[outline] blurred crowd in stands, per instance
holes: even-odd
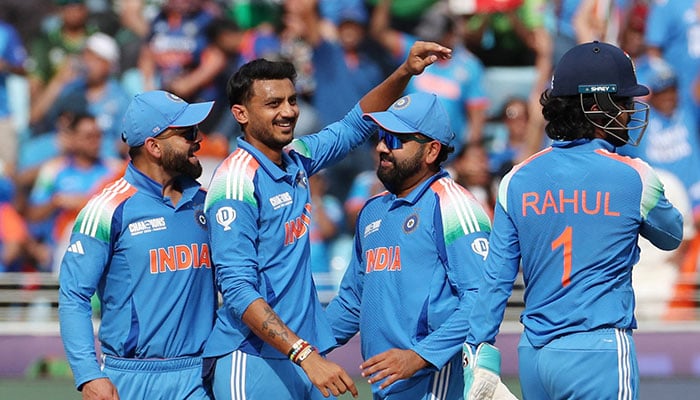
[[[364,93],[385,78],[416,40],[435,41],[454,49],[452,60],[437,63],[412,80],[407,91],[436,92],[447,109],[458,140],[447,166],[458,182],[468,188],[492,211],[499,180],[511,167],[547,145],[539,103],[540,93],[549,86],[552,69],[563,52],[578,43],[598,40],[619,44],[635,61],[640,82],[652,88],[648,101],[653,110],[646,135],[638,148],[621,148],[619,152],[643,158],[664,174],[670,198],[687,216],[685,245],[676,253],[655,255],[644,247],[640,268],[664,268],[662,288],[656,274],[646,281],[640,276],[638,290],[671,302],[678,292],[697,282],[696,262],[699,250],[694,229],[700,225],[700,147],[698,125],[700,88],[700,1],[600,0],[16,0],[2,0],[0,10],[0,271],[56,272],[76,213],[93,193],[120,175],[129,159],[120,134],[123,114],[133,95],[149,89],[166,89],[191,102],[215,100],[215,109],[199,128],[206,135],[199,155],[206,169],[200,181],[206,188],[212,169],[231,151],[240,130],[230,113],[225,91],[228,78],[241,65],[255,58],[287,59],[297,67],[300,115],[295,134],[305,135],[341,118]],[[356,215],[366,199],[384,189],[376,177],[374,143],[367,143],[339,164],[312,179],[313,213],[312,250],[318,286],[334,288],[345,265]],[[666,310],[648,311],[658,318]]]

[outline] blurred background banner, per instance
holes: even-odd
[[[481,13],[510,12],[518,8],[523,2],[523,0],[449,0],[449,6],[452,13],[459,15]]]

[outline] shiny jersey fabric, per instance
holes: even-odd
[[[484,283],[470,318],[469,343],[494,342],[521,261],[525,288],[525,309],[521,317],[525,332],[532,345],[538,348],[563,335],[603,328],[635,329],[637,325],[634,315],[635,300],[631,282],[632,268],[639,260],[638,234],[642,235],[662,250],[678,247],[682,237],[682,216],[666,199],[661,182],[650,166],[643,161],[616,154],[612,145],[602,139],[567,142],[557,142],[514,167],[503,179],[499,189]]]
[[[60,275],[59,316],[64,346],[78,386],[90,380],[104,377],[97,362],[94,345],[90,298],[96,290],[101,303],[101,321],[99,336],[102,352],[117,357],[143,359],[158,359],[200,355],[212,326],[217,302],[206,230],[207,223],[203,211],[205,192],[196,181],[182,177],[183,196],[175,207],[168,197],[162,197],[162,186],[141,173],[130,163],[123,177],[106,188],[83,208],[75,223],[68,248],[62,261]]]
[[[362,357],[366,359],[393,348],[413,350],[433,366],[417,372],[412,378],[398,381],[384,390],[379,390],[379,383],[373,385],[373,391],[383,396],[405,390],[443,366],[460,351],[469,325],[467,319],[474,300],[488,251],[488,238],[491,227],[489,218],[476,199],[465,189],[457,184],[443,170],[421,184],[404,198],[399,198],[388,192],[383,192],[368,201],[358,216],[352,260],[343,278],[339,295],[328,305],[327,314],[338,343],[345,343],[359,331],[361,335]]]
[[[311,201],[307,177],[336,162],[367,139],[373,131],[373,124],[362,120],[360,105],[356,105],[342,120],[330,125],[318,133],[303,136],[293,141],[282,153],[283,167],[278,166],[242,138],[238,138],[238,147],[216,168],[207,196],[205,210],[208,219],[213,261],[218,286],[223,296],[224,306],[218,311],[215,327],[205,349],[205,357],[216,357],[237,350],[265,358],[284,358],[288,357],[257,337],[240,319],[248,306],[258,298],[264,299],[290,329],[324,353],[335,344],[330,327],[321,307],[312,278],[310,262],[309,227],[311,215]]]

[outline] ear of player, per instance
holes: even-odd
[[[464,390],[464,400],[518,400],[502,382],[500,378],[501,358],[499,349],[487,343],[480,343],[475,352],[470,344],[465,343],[463,346]]]

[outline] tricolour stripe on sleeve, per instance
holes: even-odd
[[[489,217],[475,198],[464,188],[455,183],[451,178],[441,178],[431,185],[432,190],[437,194],[440,202],[444,233],[446,244],[449,244],[458,238],[476,232],[484,231],[489,232],[491,228]]]
[[[285,147],[285,151],[289,152],[293,150],[303,157],[307,158],[311,158],[311,151],[308,145],[302,140],[298,139],[294,139],[290,144]]]
[[[222,199],[229,199],[247,202],[253,205],[258,205],[254,195],[254,177],[259,165],[257,161],[251,154],[244,150],[239,148],[232,153],[217,169],[209,186],[205,204],[205,210],[209,209],[211,205]]]
[[[106,188],[98,195],[92,198],[81,211],[76,220],[73,231],[78,232],[105,241],[109,241],[111,230],[111,221],[114,210],[126,199],[138,190],[132,186],[123,178],[121,178]]]

